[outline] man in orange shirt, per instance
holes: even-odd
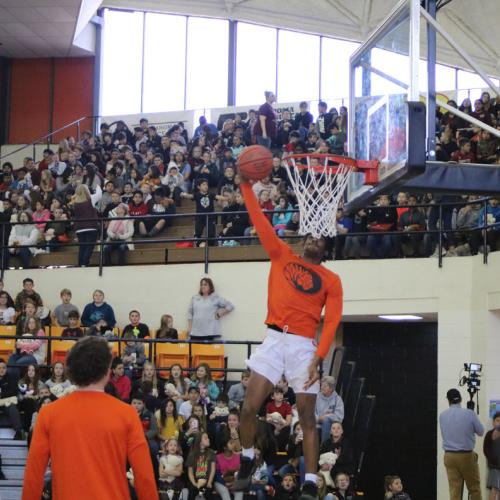
[[[342,286],[338,276],[321,265],[325,252],[325,239],[305,236],[302,256],[295,255],[288,246],[277,237],[273,228],[261,210],[249,183],[243,180],[241,187],[247,209],[257,231],[260,240],[270,257],[271,263],[268,284],[268,312],[266,320],[267,328],[266,338],[247,362],[251,374],[242,410],[240,430],[243,449],[240,469],[235,486],[236,491],[244,491],[250,485],[254,462],[253,448],[256,426],[256,414],[271,391],[283,374],[295,392],[300,423],[303,431],[303,445],[306,474],[302,494],[317,497],[316,477],[319,448],[315,416],[316,397],[319,390],[319,365],[330,349],[342,312]],[[320,342],[317,346],[314,341],[324,305],[326,307],[324,324]]]
[[[133,470],[135,487],[139,500],[155,500],[158,496],[148,445],[137,412],[130,406],[105,393],[104,389],[110,377],[111,354],[106,340],[98,337],[86,337],[76,343],[69,353],[67,359],[67,367],[70,379],[78,387],[75,392],[42,408],[37,419],[26,466],[22,500],[41,500],[45,472],[50,458],[52,475],[52,499],[57,500],[106,500],[129,499],[130,495],[125,466],[129,463]]]

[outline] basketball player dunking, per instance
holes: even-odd
[[[244,491],[249,487],[253,470],[254,458],[253,446],[256,429],[256,414],[283,374],[295,392],[300,423],[303,431],[303,446],[306,476],[302,491],[303,495],[317,496],[316,477],[319,448],[315,417],[316,396],[319,390],[319,365],[330,349],[342,312],[342,285],[338,276],[321,265],[325,250],[325,239],[305,236],[302,256],[294,255],[289,246],[280,240],[266,217],[261,210],[250,184],[243,178],[241,189],[249,215],[257,231],[260,240],[270,257],[271,265],[268,283],[268,311],[266,320],[267,328],[266,338],[247,362],[251,374],[242,410],[240,430],[243,449],[240,468],[235,486],[236,491]],[[324,305],[326,308],[324,324],[319,346],[314,341]]]

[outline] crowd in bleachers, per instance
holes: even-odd
[[[129,323],[119,331],[116,324],[122,324],[101,290],[94,291],[91,302],[81,308],[72,303],[71,290],[61,289],[61,304],[49,307],[37,291],[33,279],[25,278],[20,292],[11,296],[0,281],[0,329],[12,324],[17,336],[8,358],[2,343],[0,364],[0,414],[16,432],[15,439],[31,438],[40,409],[76,389],[66,377],[64,358],[53,358],[49,366],[48,334],[53,341],[56,329],[64,339],[95,335],[104,337],[112,344],[119,338],[123,341],[120,351],[114,351],[110,378],[106,391],[135,408],[141,420],[150,451],[161,499],[194,498],[201,493],[207,500],[217,493],[223,500],[242,499],[244,494],[233,491],[233,484],[238,470],[241,447],[239,431],[239,414],[247,389],[250,371],[242,369],[239,382],[228,382],[205,362],[191,367],[178,363],[162,364],[152,350],[146,351],[144,342],[151,338],[174,340],[183,336],[174,326],[171,315],[162,315],[160,327],[156,331],[141,321],[140,311],[132,310],[129,315]],[[298,419],[294,392],[283,377],[257,415],[258,419],[258,433],[255,446],[256,465],[250,493],[262,500],[270,497],[292,500],[300,497],[300,485],[304,482],[305,468],[302,447],[303,434]],[[316,406],[317,429],[321,444],[318,466],[320,499],[342,500],[356,497],[353,487],[357,465],[351,437],[343,434],[344,403],[335,390],[336,382],[332,376],[323,376]],[[207,331],[199,331],[205,310],[196,306],[196,297],[215,298],[209,308],[221,317],[233,310],[232,304],[217,295],[210,280],[203,278],[199,292],[192,299],[188,310],[190,338],[218,339],[221,333],[210,326]],[[397,495],[400,484],[393,487],[394,498],[410,498]],[[133,475],[129,481],[133,489]],[[50,479],[46,487],[50,492]]]
[[[78,265],[87,266],[99,236],[99,224],[83,220],[90,218],[113,218],[106,225],[105,264],[110,264],[114,252],[122,265],[135,237],[155,237],[162,231],[167,235],[172,215],[185,199],[194,199],[197,213],[202,214],[216,210],[227,212],[223,217],[195,218],[194,237],[201,238],[205,230],[212,239],[208,243],[234,246],[251,243],[255,232],[247,215],[231,213],[245,209],[238,187],[240,180],[236,167],[237,158],[245,146],[257,143],[269,146],[274,154],[271,176],[253,185],[262,209],[269,210],[269,219],[280,236],[296,235],[300,216],[286,211],[296,207],[296,198],[283,165],[285,155],[313,152],[346,155],[348,114],[346,107],[327,109],[327,103],[319,102],[317,118],[313,117],[306,102],[301,103],[299,112],[294,116],[286,110],[263,137],[260,120],[269,112],[272,100],[257,110],[250,110],[245,121],[239,113],[221,122],[219,129],[202,117],[191,138],[181,122],[162,135],[144,117],[132,131],[122,120],[112,124],[102,123],[98,136],[86,130],[78,142],[73,136],[61,141],[57,151],[46,149],[39,163],[26,156],[22,165],[3,164],[0,182],[0,222],[11,222],[1,234],[1,243],[11,247],[4,250],[4,267],[8,267],[10,255],[18,255],[24,268],[30,267],[33,255],[52,252],[76,238],[80,243]],[[497,201],[491,201],[486,210],[480,205],[464,205],[464,196],[413,196],[409,193],[390,193],[376,201],[377,206],[349,214],[339,211],[337,223],[338,237],[332,246],[331,257],[338,259],[367,257],[432,256],[436,246],[436,235],[424,234],[425,230],[435,230],[440,226],[446,231],[445,242],[448,256],[477,254],[483,245],[481,226],[484,220],[490,224],[500,221],[500,212]],[[436,118],[437,160],[459,162],[500,163],[498,139],[448,112]],[[459,109],[496,128],[500,128],[500,103],[485,92],[472,108],[469,98],[463,101]],[[495,228],[488,231],[488,247],[496,251],[500,232]],[[387,208],[390,203],[408,204],[425,203],[425,208]],[[440,202],[457,202],[456,206],[446,207],[440,222],[436,204]],[[379,235],[380,231],[396,231],[395,235]],[[135,220],[119,220],[125,216],[134,216]],[[348,233],[366,233],[352,238]],[[409,231],[417,231],[422,234],[404,234]]]

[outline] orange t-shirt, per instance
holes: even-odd
[[[158,495],[148,446],[138,414],[132,407],[105,393],[96,391],[76,391],[71,394],[42,408],[37,419],[26,466],[23,488],[22,500],[40,500],[46,468],[50,458],[52,477],[52,493],[54,500],[124,500],[130,498],[126,471],[127,461],[133,469],[135,486],[139,500],[158,500]]]
[[[268,220],[261,211],[251,186],[247,183],[242,183],[241,188],[247,209],[261,242],[271,259],[271,267],[268,282],[268,311],[266,323],[275,325],[283,329],[286,325],[289,332],[311,338],[315,338],[323,307],[325,306],[325,318],[321,337],[316,354],[323,359],[329,350],[342,314],[342,286],[339,276],[320,265],[311,264],[294,254],[288,245],[279,239]]]

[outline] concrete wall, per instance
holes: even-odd
[[[439,269],[436,259],[331,262],[326,265],[341,275],[345,292],[344,313],[346,320],[385,313],[420,313],[438,316],[438,413],[447,407],[445,396],[447,389],[457,386],[461,366],[465,362],[477,362],[485,364],[480,396],[481,420],[489,427],[488,400],[500,398],[498,376],[500,365],[500,252],[490,255],[489,265],[482,264],[482,256],[445,259],[443,268]],[[120,326],[126,324],[128,312],[133,306],[141,310],[144,321],[152,327],[158,326],[160,316],[165,313],[173,314],[176,328],[185,329],[187,322],[186,314],[190,298],[197,290],[199,280],[203,275],[203,266],[199,264],[187,265],[151,266],[105,269],[103,277],[99,277],[96,269],[70,269],[7,271],[5,278],[6,289],[13,293],[20,289],[22,279],[28,275],[35,279],[36,288],[51,308],[58,303],[59,290],[67,286],[73,291],[74,303],[81,307],[91,300],[91,293],[96,288],[103,289],[110,304],[114,307]],[[235,340],[262,339],[264,331],[263,323],[266,309],[268,263],[221,263],[210,265],[210,277],[214,280],[218,293],[235,303],[235,311],[223,320],[223,331],[226,338]],[[440,450],[438,460],[438,499],[447,498],[447,482]],[[246,353],[244,348],[233,347],[227,349],[230,359],[230,367],[242,367]],[[484,461],[481,457],[481,472],[484,483],[486,475]],[[482,440],[478,439],[477,450],[481,450]],[[440,435],[437,448],[441,449]],[[465,400],[466,392],[462,391]]]

